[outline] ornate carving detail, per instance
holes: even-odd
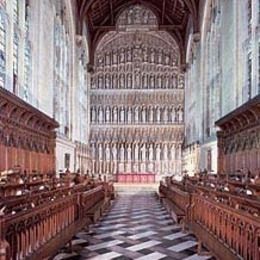
[[[159,174],[165,174],[179,172],[181,167],[181,145],[184,131],[183,122],[184,88],[184,78],[179,69],[179,50],[173,39],[165,32],[158,31],[156,17],[149,9],[138,5],[129,8],[120,15],[118,22],[117,32],[110,32],[104,36],[96,50],[94,72],[92,76],[90,104],[91,110],[91,130],[90,141],[93,160],[93,171],[100,173],[139,172],[155,172]]]
[[[133,26],[136,30],[136,26],[139,30],[143,27],[140,28],[140,26],[144,26],[144,29],[150,28],[150,27],[154,29],[158,27],[158,23],[157,18],[152,11],[140,5],[135,5],[131,7],[122,12],[117,22],[117,27],[122,30],[125,29],[131,29]]]

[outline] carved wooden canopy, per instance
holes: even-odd
[[[52,152],[55,144],[55,130],[59,125],[56,121],[22,100],[18,97],[10,92],[0,87],[0,142],[8,146],[23,147],[29,150],[45,151]]]
[[[174,37],[181,50],[181,58],[184,65],[185,55],[185,48],[187,40],[186,38],[187,34],[187,30],[189,30],[189,24],[193,29],[194,33],[198,32],[198,14],[199,0],[77,0],[78,6],[78,16],[79,14],[78,26],[79,32],[82,32],[84,22],[87,25],[90,51],[90,64],[93,65],[93,60],[95,49],[99,41],[104,34],[109,31],[115,31],[118,17],[124,10],[132,5],[138,4],[148,7],[156,16],[158,21],[159,29],[167,31]]]
[[[233,135],[236,131],[236,133],[254,126],[259,125],[260,117],[260,95],[259,95],[244,104],[217,121],[215,124],[223,131],[225,135]]]

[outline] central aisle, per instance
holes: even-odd
[[[99,260],[120,259],[124,260],[131,259],[137,259],[142,260],[147,259],[151,260],[164,259],[170,259],[203,260],[212,258],[208,256],[197,256],[196,251],[197,242],[195,238],[191,235],[187,233],[183,233],[180,226],[175,224],[157,198],[155,192],[139,192],[134,194],[128,193],[120,193],[109,212],[102,220],[99,224],[93,225],[87,233],[83,231],[77,234],[75,238],[72,242],[74,252],[71,254],[60,254],[54,259],[94,259]]]

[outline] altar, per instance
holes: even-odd
[[[155,173],[145,172],[141,173],[137,172],[139,173],[117,173],[116,176],[116,182],[121,183],[142,183],[146,184],[151,183],[155,183]]]

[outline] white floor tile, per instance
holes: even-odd
[[[211,256],[201,256],[197,254],[195,254],[193,255],[188,257],[183,260],[206,260],[211,258]]]
[[[151,231],[146,231],[148,232],[141,233],[134,235],[128,237],[128,238],[133,240],[137,240],[141,238],[147,237],[157,234],[157,232]]]
[[[115,225],[111,225],[103,227],[99,227],[98,230],[108,230],[122,228],[126,226],[126,224],[117,224]]]
[[[124,243],[123,241],[116,240],[112,240],[114,241],[100,243],[100,244],[93,245],[85,247],[85,248],[93,251],[94,250],[103,249],[101,248],[106,248],[118,245]]]
[[[101,239],[108,238],[106,237],[111,237],[117,235],[121,235],[125,233],[125,231],[119,230],[117,231],[115,231],[102,234],[94,236],[94,238]]]
[[[156,245],[161,244],[161,242],[152,240],[147,242],[146,242],[132,246],[131,246],[125,249],[133,251],[137,251],[148,248],[152,247]]]
[[[168,249],[176,252],[180,252],[184,250],[188,249],[198,244],[197,243],[196,241],[185,241],[185,242],[178,244],[168,248]]]
[[[177,233],[165,236],[164,235],[164,239],[173,240],[184,237],[188,235],[187,233],[179,232]]]
[[[148,254],[148,255],[137,258],[137,260],[158,260],[163,258],[167,256],[158,252],[153,252],[155,253]]]
[[[107,254],[100,255],[90,258],[92,260],[108,260],[119,257],[120,256],[122,255],[120,254],[115,252],[111,252],[109,253],[105,253]]]

